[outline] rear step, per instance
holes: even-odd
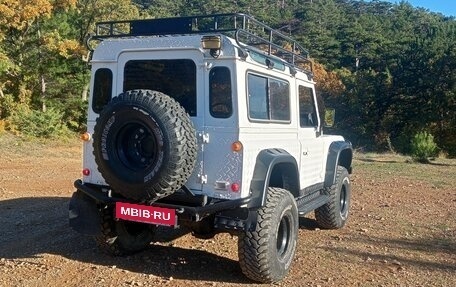
[[[320,207],[328,202],[329,202],[329,196],[324,194],[320,194],[320,190],[316,192],[297,199],[297,204],[299,216],[304,216],[308,213]]]

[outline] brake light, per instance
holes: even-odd
[[[90,169],[86,168],[85,167],[82,171],[82,174],[85,176],[89,176],[90,174]]]
[[[239,192],[240,188],[240,185],[237,183],[233,183],[232,185],[231,183],[231,188],[232,192]]]

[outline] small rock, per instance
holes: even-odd
[[[391,263],[394,265],[401,266],[402,265],[399,261],[395,260]]]

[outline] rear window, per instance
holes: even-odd
[[[180,103],[190,116],[196,116],[196,65],[192,60],[186,59],[175,59],[171,60],[133,60],[126,63],[124,71],[124,77],[123,88],[124,92],[129,90],[140,89],[145,89],[159,91],[173,98]]]

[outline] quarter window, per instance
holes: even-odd
[[[279,121],[290,121],[290,102],[289,85],[287,82],[271,78],[250,74],[248,76],[248,93],[249,115],[251,119]]]
[[[92,108],[95,113],[100,113],[104,107],[110,100],[112,96],[112,87],[113,75],[111,70],[106,68],[101,68],[95,72],[93,88]]]
[[[210,113],[213,117],[218,118],[229,118],[232,114],[233,109],[232,106],[232,96],[231,81],[230,70],[226,67],[216,67],[211,70],[209,77],[209,95]]]

